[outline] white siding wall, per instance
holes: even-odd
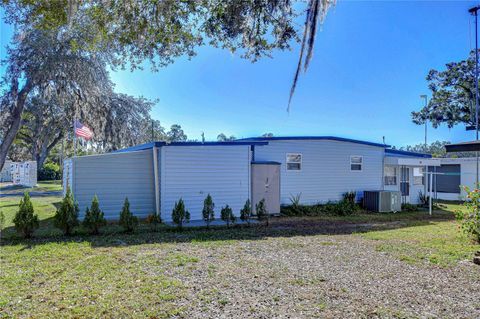
[[[129,199],[131,211],[137,216],[144,217],[155,211],[154,181],[153,170],[153,154],[151,149],[144,151],[123,153],[115,153],[100,155],[78,157],[73,159],[73,190],[75,198],[78,201],[80,210],[80,219],[82,220],[84,216],[86,207],[91,205],[92,198],[95,194],[99,197],[100,208],[104,211],[106,219],[118,219],[125,197]]]
[[[255,160],[277,161],[281,163],[281,175],[280,179],[281,189],[281,204],[289,204],[291,196],[301,193],[301,201],[305,204],[312,204],[334,200],[340,200],[344,192],[353,191],[378,190],[382,189],[383,164],[384,148],[354,143],[328,140],[286,140],[284,141],[269,141],[269,145],[263,146],[255,146]],[[286,171],[286,153],[302,153],[302,171]],[[363,171],[350,171],[350,158],[353,154],[363,156]]]
[[[215,204],[215,216],[219,219],[221,207],[227,204],[233,209],[235,215],[239,217],[239,212],[250,195],[250,146],[246,145],[238,146],[170,146],[162,147],[161,152],[161,210],[162,220],[171,221],[171,213],[175,203],[181,196],[191,215],[191,220],[202,220],[203,201],[209,192]]]

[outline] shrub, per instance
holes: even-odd
[[[230,223],[235,223],[236,219],[231,208],[230,209],[229,205],[227,205],[221,209],[221,219],[227,224],[227,228],[229,227]]]
[[[429,196],[425,194],[421,191],[419,191],[419,199],[422,205],[424,206],[428,206],[429,204]]]
[[[480,189],[469,190],[471,189],[468,187],[463,187],[467,195],[467,200],[464,204],[467,210],[463,211],[459,211],[461,210],[455,212],[456,218],[460,221],[463,232],[474,237],[476,241],[480,243]]]
[[[83,226],[88,229],[91,234],[99,234],[99,228],[106,225],[106,220],[104,217],[104,213],[100,210],[99,206],[98,197],[95,195],[93,198],[91,205],[91,209],[87,207],[85,217],[83,222]]]
[[[0,210],[0,239],[1,241],[1,237],[3,229],[5,225],[5,217],[3,211]]]
[[[121,225],[126,232],[132,232],[137,228],[138,224],[138,218],[131,213],[130,209],[130,205],[127,197],[126,197],[121,211],[120,214],[119,224]]]
[[[342,195],[344,201],[347,201],[353,204],[357,203],[356,202],[356,192],[352,191],[348,192],[347,192]]]
[[[207,229],[210,225],[211,221],[215,220],[214,219],[214,209],[215,205],[214,204],[212,198],[210,194],[208,194],[204,201],[204,204],[202,212],[203,218],[203,219],[207,225]]]
[[[269,225],[269,216],[265,203],[265,199],[261,199],[256,205],[256,215],[258,220],[261,221],[265,221],[267,226]]]
[[[74,227],[76,227],[79,223],[78,218],[79,210],[78,205],[75,201],[72,193],[70,188],[67,187],[66,195],[63,199],[61,204],[54,217],[54,226],[62,230],[65,235],[70,235]]]
[[[29,192],[25,192],[23,199],[19,202],[19,211],[17,212],[13,221],[17,232],[22,233],[25,238],[29,238],[32,237],[34,231],[39,227],[39,223],[38,216],[34,213],[34,209],[28,193]]]
[[[57,180],[61,179],[62,175],[62,173],[58,164],[51,162],[47,162],[49,163],[45,163],[42,167],[38,169],[38,180],[42,181],[49,180]]]
[[[410,212],[414,212],[418,211],[418,206],[413,204],[407,203],[403,203],[401,206],[402,211]]]
[[[240,214],[240,218],[242,221],[247,223],[247,225],[250,225],[250,222],[252,215],[251,203],[249,199],[247,199],[243,208],[241,209]]]
[[[181,197],[178,202],[175,202],[175,205],[172,211],[172,222],[178,226],[178,228],[182,228],[182,227],[184,223],[188,223],[190,219],[190,215],[189,211],[185,209],[185,205],[183,200]]]
[[[162,221],[161,216],[156,214],[157,213],[152,213],[147,216],[146,221],[147,224],[151,225],[152,230],[156,231],[157,230],[157,226],[162,223]]]

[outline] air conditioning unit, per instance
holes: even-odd
[[[371,211],[380,212],[384,212],[401,211],[401,193],[398,191],[364,191],[364,206],[367,210]]]

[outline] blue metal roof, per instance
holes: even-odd
[[[399,155],[402,156],[413,157],[432,158],[432,155],[423,153],[419,153],[407,151],[398,150],[394,149],[386,149],[385,152],[387,154]]]
[[[124,152],[140,151],[143,150],[152,149],[153,147],[174,146],[228,146],[251,145],[267,145],[269,142],[255,141],[237,141],[215,142],[174,142],[170,143],[163,141],[155,141],[157,142],[152,142],[138,145],[115,151],[115,153]]]
[[[354,143],[372,146],[380,147],[385,148],[390,147],[390,145],[359,140],[352,139],[333,136],[275,136],[273,137],[257,137],[238,139],[237,141],[264,141],[287,140],[330,140],[337,141]]]

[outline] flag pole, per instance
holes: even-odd
[[[73,130],[73,135],[74,151],[74,157],[76,157],[77,145],[77,140],[76,136],[75,125],[76,120],[74,117]]]

